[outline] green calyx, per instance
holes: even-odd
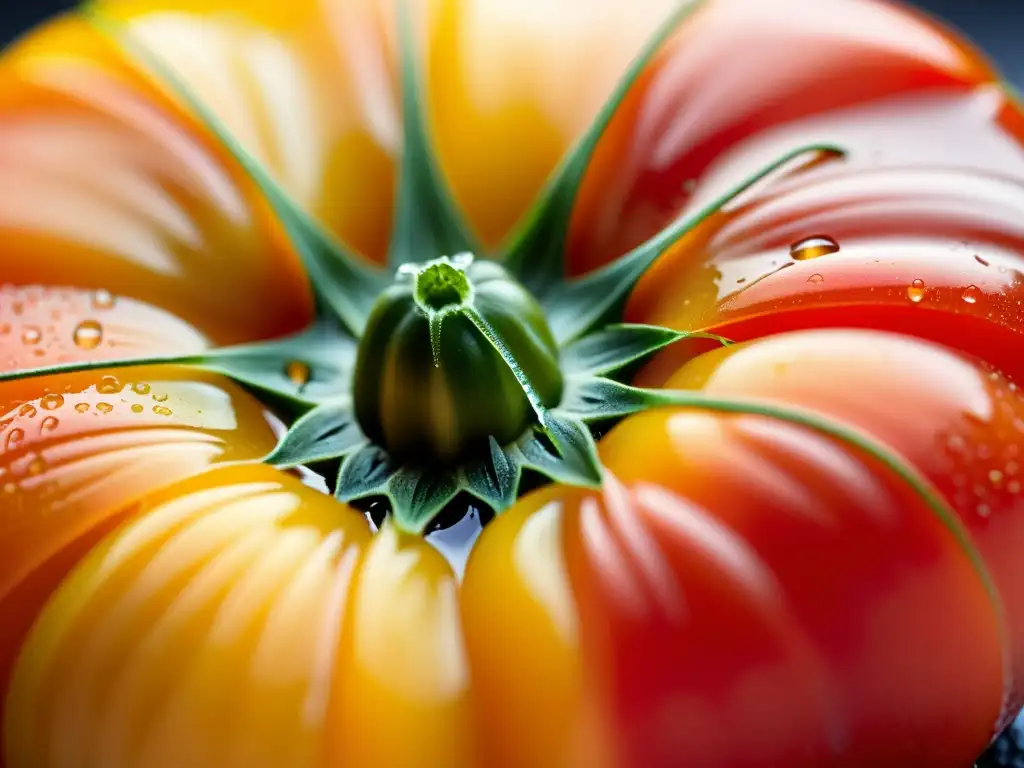
[[[400,4],[399,27],[403,148],[387,269],[371,265],[351,252],[289,196],[270,172],[231,135],[212,108],[197,98],[173,68],[139,43],[129,27],[84,9],[91,23],[133,58],[139,69],[176,94],[233,157],[265,196],[306,268],[317,305],[316,323],[297,336],[208,351],[198,356],[86,361],[41,369],[0,373],[0,380],[76,370],[162,362],[215,370],[267,395],[289,421],[288,431],[264,461],[283,468],[309,464],[334,477],[333,493],[342,502],[385,497],[395,526],[422,533],[445,506],[466,495],[500,512],[513,504],[523,488],[547,480],[596,489],[603,479],[593,434],[626,415],[668,403],[665,398],[622,382],[632,368],[676,340],[702,334],[618,322],[625,299],[646,270],[680,238],[739,195],[785,167],[843,151],[826,143],[798,147],[755,173],[701,209],[692,210],[619,259],[581,278],[565,277],[565,241],[575,200],[596,146],[628,91],[674,29],[702,2],[682,3],[637,56],[597,117],[555,173],[506,246],[497,253],[483,253],[448,190],[432,149],[416,64],[419,59],[405,3]]]
[[[421,267],[411,264],[403,265],[399,270],[399,275],[412,277],[414,281],[413,295],[417,304],[426,315],[458,310],[472,300],[473,290],[472,286],[465,272],[465,268],[472,263],[473,257],[469,254],[461,254],[453,259],[442,257],[429,262]]]
[[[357,354],[353,392],[356,419],[369,439],[394,458],[424,465],[445,467],[486,452],[491,438],[503,445],[516,439],[538,418],[532,403],[536,400],[543,409],[557,405],[564,389],[557,347],[542,312],[533,297],[496,262],[477,262],[468,253],[451,258],[444,257],[419,265],[405,265],[398,270],[396,282],[382,294],[370,312]]]

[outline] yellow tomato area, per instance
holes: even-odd
[[[429,61],[429,96],[439,154],[457,197],[487,245],[497,245],[529,207],[545,181],[600,108],[625,69],[657,27],[677,5],[673,0],[645,0],[631,3],[627,14],[618,0],[523,0],[513,3],[496,0],[436,0],[430,5],[437,8]]]
[[[563,547],[563,510],[559,500],[565,490],[534,493],[490,523],[470,557],[462,590],[462,612],[474,693],[474,725],[479,736],[478,766],[602,766],[607,758],[600,729],[587,726],[588,700],[583,691],[583,670],[579,654],[578,614],[568,578]]]
[[[387,246],[401,137],[396,67],[394,8],[378,0],[338,3],[236,3],[219,0],[106,0],[95,7],[128,23],[132,34],[176,70],[250,152],[271,169],[288,191],[357,251],[374,260],[381,261]],[[413,5],[417,17],[425,79],[425,102],[440,163],[460,204],[488,248],[497,245],[524,214],[559,161],[594,116],[631,59],[675,4],[669,0],[644,0],[623,17],[616,2],[575,0],[555,5],[538,0],[510,5],[492,0],[431,0]],[[61,21],[22,41],[14,56],[101,74],[128,77],[123,63],[78,22]],[[205,143],[205,132],[182,114],[173,118],[191,139]],[[95,87],[86,92],[94,102],[104,95]],[[218,152],[218,166],[231,167]],[[67,121],[54,115],[58,127]]]
[[[390,231],[395,181],[394,159],[401,142],[395,74],[395,30],[392,4],[366,0],[326,3],[312,1],[236,3],[219,0],[110,0],[97,4],[99,10],[128,23],[132,35],[174,68],[197,97],[210,106],[239,142],[272,172],[294,199],[320,219],[356,251],[375,261],[383,261]]]
[[[0,384],[0,561],[0,612],[5,630],[0,635],[0,687],[6,688],[9,671],[29,627],[59,582],[101,538],[135,513],[134,504],[148,492],[204,471],[216,463],[257,460],[274,446],[275,439],[260,405],[239,387],[219,377],[166,368],[143,368],[48,377]]]
[[[449,766],[456,768],[471,765],[470,682],[460,621],[458,584],[448,563],[419,536],[404,536],[386,527],[369,545],[350,594],[340,598],[336,611],[344,608],[345,623],[337,650],[334,683],[328,714],[325,764],[331,768],[355,765],[407,766]],[[335,515],[353,515],[351,510],[335,505]]]
[[[148,498],[137,521],[93,552],[59,590],[35,628],[22,655],[11,687],[5,733],[8,768],[67,765],[239,767],[316,765],[323,736],[323,720],[332,684],[332,665],[343,617],[337,600],[346,593],[354,562],[369,542],[366,521],[291,478],[264,466],[247,466],[213,471]]]
[[[371,540],[365,518],[287,475],[262,465],[219,468],[146,497],[133,522],[93,551],[54,595],[28,640],[11,684],[5,733],[8,768],[100,764],[154,768],[187,765],[210,768],[342,765],[470,765],[469,677],[460,629],[458,588],[448,564],[419,537],[405,538],[388,529]]]

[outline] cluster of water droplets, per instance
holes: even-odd
[[[100,289],[83,296],[80,292],[69,289],[64,290],[33,286],[5,286],[0,293],[0,345],[12,338],[22,346],[20,353],[13,347],[9,347],[10,364],[15,365],[27,354],[33,365],[64,362],[78,356],[81,352],[97,349],[106,339],[101,315],[116,306],[117,298],[107,290]],[[68,328],[68,319],[74,319],[74,325]]]
[[[60,392],[48,390],[40,397],[15,404],[8,412],[0,416],[0,445],[3,449],[0,464],[0,493],[15,494],[23,480],[42,474],[47,467],[46,448],[60,440],[62,425],[72,422],[80,424],[83,418],[106,416],[125,409],[134,415],[144,414],[147,410],[159,417],[171,417],[174,411],[167,404],[169,396],[166,392],[154,391],[152,385],[144,381],[124,382],[114,375],[102,375],[94,385],[82,389],[81,385],[69,384]],[[151,404],[143,404],[142,399],[152,400]]]
[[[939,435],[939,447],[945,463],[945,470],[954,490],[950,501],[961,513],[973,514],[980,518],[989,518],[996,509],[1024,510],[1024,394],[1016,383],[988,365],[987,388],[992,404],[992,412],[984,417],[966,410],[961,423],[952,430]]]
[[[787,267],[799,262],[806,262],[841,252],[840,243],[835,239],[825,235],[814,235],[792,243],[789,248],[789,256],[793,260],[782,265],[779,269]],[[910,280],[905,289],[906,298],[913,304],[921,304],[929,294],[929,287],[923,278],[915,277]],[[984,294],[981,288],[971,283],[954,292],[962,303],[968,305],[976,305]],[[812,284],[825,284],[825,276],[819,272],[814,272],[805,281]],[[991,262],[978,254],[974,254],[973,258],[976,263],[986,268],[991,267]],[[1010,270],[1004,265],[998,265],[998,271],[1005,275]],[[747,278],[742,276],[735,281],[739,284],[747,282]]]

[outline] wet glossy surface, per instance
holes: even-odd
[[[718,415],[697,409],[665,409],[629,418],[602,440],[601,455],[611,474],[600,497],[555,488],[523,501],[509,516],[556,514],[546,503],[555,500],[564,560],[572,584],[575,626],[587,682],[597,685],[603,721],[614,723],[612,753],[627,764],[663,764],[682,753],[695,765],[765,765],[968,764],[987,742],[1004,702],[1003,648],[1020,644],[1004,637],[1000,619],[1004,604],[1016,628],[1016,559],[1005,555],[1019,538],[1019,487],[1005,488],[1007,457],[1021,443],[1016,431],[1024,401],[1013,386],[983,368],[913,339],[860,332],[789,335],[729,349],[682,370],[670,384],[703,388],[713,396],[781,401],[850,422],[898,452],[932,480],[961,518],[944,522],[901,480],[864,453],[814,430],[759,416]],[[978,546],[1002,594],[993,603],[969,547]],[[497,524],[483,533],[481,552],[502,529]],[[558,700],[548,707],[564,719],[567,703]],[[961,543],[967,529],[976,545]]]
[[[94,359],[111,359],[132,356],[187,354],[202,351],[209,346],[208,340],[194,328],[171,314],[131,298],[118,296],[105,289],[93,290],[0,284],[0,370],[10,371]]]
[[[777,336],[697,361],[671,383],[807,406],[867,428],[919,467],[958,515],[944,522],[886,467],[835,439],[778,420],[669,409],[626,420],[601,443],[612,477],[600,497],[555,488],[530,497],[484,528],[480,512],[449,520],[422,540],[371,529],[362,516],[325,496],[323,478],[254,466],[209,467],[264,455],[275,437],[261,404],[221,379],[162,368],[0,384],[0,478],[2,677],[34,615],[48,607],[21,659],[4,729],[9,768],[127,768],[387,765],[658,765],[679,756],[699,765],[967,765],[986,743],[1021,665],[1018,450],[1022,407],[1014,382],[927,345],[854,333]],[[573,222],[572,268],[582,270],[626,249],[801,142],[837,141],[849,154],[764,183],[666,255],[632,298],[628,318],[750,339],[818,325],[890,328],[976,353],[1012,376],[1020,376],[1024,116],[1004,98],[984,60],[928,23],[877,1],[715,0],[682,29],[624,105],[600,151]],[[308,321],[312,305],[296,257],[252,186],[197,122],[78,23],[64,20],[27,39],[0,64],[0,235],[5,245],[0,308],[0,368],[140,351],[183,351],[284,333]],[[399,143],[391,6],[370,0],[339,3],[206,0],[106,0],[143,40],[169,61],[296,197],[360,253],[380,260],[387,246]],[[432,0],[421,5],[431,122],[444,172],[488,245],[505,236],[670,3],[648,0],[623,17],[618,1]],[[958,533],[970,537],[983,555],[1011,621],[1006,627],[978,569]],[[645,370],[642,382],[664,383],[692,347]],[[97,544],[80,569],[49,599],[58,581]]]
[[[6,54],[0,69],[0,228],[5,250],[3,280],[18,285],[56,285],[103,291],[148,303],[179,316],[213,341],[228,343],[267,337],[298,329],[311,315],[310,297],[297,259],[282,239],[282,232],[243,175],[170,104],[125,65],[122,58],[79,21],[59,21]]]
[[[0,613],[4,618],[4,631],[0,635],[0,686],[5,686],[10,666],[27,630],[46,599],[77,561],[133,512],[133,504],[149,492],[223,462],[258,459],[274,446],[274,438],[258,403],[236,385],[218,377],[196,374],[177,369],[144,368],[118,371],[116,376],[102,371],[0,384],[0,561]]]
[[[882,139],[872,138],[872,112],[863,113],[844,126],[855,148],[859,137],[882,147],[876,162],[862,149],[843,161],[832,162],[780,182],[714,220],[669,252],[634,292],[627,314],[630,318],[688,329],[710,329],[739,340],[796,328],[851,326],[891,329],[921,336],[979,355],[1013,376],[1024,374],[1017,350],[1024,321],[1024,242],[1019,225],[1023,208],[1024,155],[1005,126],[1003,96],[998,90],[984,88],[967,97],[930,98],[893,107],[907,116],[902,131],[895,128]],[[794,245],[826,235],[837,248],[809,259],[794,258]],[[917,125],[948,125],[950,130],[926,142],[912,139]],[[956,148],[967,131],[977,137],[966,156]],[[659,371],[670,371],[676,361],[662,361]],[[982,170],[967,170],[969,162]]]
[[[349,589],[356,559],[370,540],[362,519],[287,476],[263,466],[221,469],[149,497],[136,523],[93,552],[57,595],[34,632],[13,684],[6,726],[8,766],[120,765],[240,767],[319,765],[336,648],[343,618],[337,599]]]
[[[847,141],[858,129],[846,111],[904,98],[935,94],[962,95],[995,76],[980,55],[951,40],[926,20],[881,2],[773,0],[752,5],[741,0],[721,0],[709,4],[674,37],[668,54],[617,117],[612,137],[602,143],[574,220],[573,257],[577,270],[607,260],[649,237],[686,205],[695,205],[778,156],[805,142]],[[877,161],[902,121],[886,107],[850,148]],[[915,155],[938,150],[933,139],[947,131],[940,123],[919,121],[913,127]],[[977,156],[978,135],[972,133],[970,142],[959,142],[957,156]],[[913,158],[889,155],[888,162],[909,163]],[[971,163],[967,158],[940,163]],[[962,132],[949,131],[959,141]]]
[[[701,389],[716,397],[768,400],[812,410],[861,428],[906,459],[933,484],[970,534],[1000,592],[1015,638],[1024,637],[1024,576],[1018,555],[1024,545],[1024,484],[1020,463],[1024,454],[1024,396],[1017,385],[998,372],[941,349],[906,337],[862,331],[825,330],[778,336],[709,353],[676,373],[665,385],[670,388]],[[1017,638],[1010,641],[1014,663],[1016,702],[1024,691],[1024,644]]]

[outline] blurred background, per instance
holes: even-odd
[[[910,4],[934,13],[959,29],[989,54],[1007,78],[1024,88],[1024,0],[917,0]],[[0,17],[0,47],[25,30],[52,14],[74,7],[77,3],[70,0],[23,0],[5,4]],[[1024,716],[1013,730],[1004,735],[977,763],[977,768],[1024,768]],[[927,768],[924,766],[907,766],[903,768]]]
[[[989,53],[994,58],[1008,78],[1024,87],[1024,11],[1024,0],[914,0],[911,4],[935,13],[958,27]],[[76,5],[72,0],[22,0],[3,4],[3,11],[0,15],[0,46],[43,18]]]

